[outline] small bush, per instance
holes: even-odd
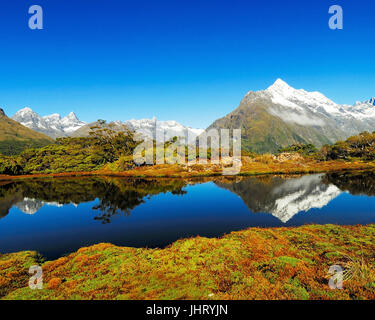
[[[262,154],[264,155],[260,155],[255,158],[255,161],[258,162],[265,164],[271,164],[275,162],[275,157],[271,154]]]

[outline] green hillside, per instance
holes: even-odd
[[[0,109],[0,153],[4,155],[13,155],[18,154],[24,150],[28,148],[41,147],[53,143],[53,139],[43,134],[34,131],[7,117],[2,109]]]
[[[280,118],[268,112],[269,105],[268,101],[259,98],[250,102],[246,98],[241,102],[240,106],[231,113],[224,117],[215,121],[207,130],[214,128],[219,129],[223,128],[230,129],[237,129],[241,128],[242,132],[242,146],[243,150],[259,153],[276,153],[280,148],[284,148],[294,144],[312,144],[319,147],[324,145],[332,143],[322,131],[312,126],[304,126],[289,122],[285,122]],[[336,135],[332,131],[329,136]],[[341,136],[337,135],[337,141]]]

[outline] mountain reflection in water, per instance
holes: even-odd
[[[35,180],[27,180],[4,183],[0,188],[0,218],[6,216],[13,205],[26,214],[33,214],[39,211],[44,205],[60,207],[67,204],[77,205],[81,203],[93,201],[98,198],[100,202],[92,208],[100,213],[93,218],[107,224],[115,214],[129,215],[134,208],[142,204],[155,195],[169,192],[174,195],[182,195],[187,193],[182,189],[188,185],[204,183],[212,181],[219,187],[230,191],[240,196],[252,213],[270,213],[284,223],[288,222],[292,217],[302,211],[306,212],[313,208],[322,208],[345,191],[355,195],[375,196],[375,173],[371,172],[364,173],[343,173],[321,174],[298,176],[272,176],[225,178],[213,178],[184,180],[176,179],[132,179],[101,177],[91,178],[66,178]]]
[[[6,216],[13,205],[26,214],[35,214],[45,205],[60,207],[69,204],[77,205],[81,203],[90,202],[99,199],[99,204],[91,208],[100,212],[93,219],[100,220],[104,223],[110,222],[112,215],[121,214],[130,215],[131,210],[143,203],[152,196],[161,193],[170,192],[175,195],[181,195],[185,193],[181,188],[186,186],[186,182],[177,179],[171,180],[160,180],[124,179],[116,178],[101,177],[97,178],[65,178],[34,180],[24,180],[6,184],[0,187],[0,218]]]
[[[294,215],[302,211],[308,211],[313,208],[322,208],[342,193],[339,188],[332,184],[321,183],[324,175],[309,175],[295,178],[286,179],[279,177],[267,178],[263,179],[252,178],[241,181],[237,183],[217,183],[217,185],[238,194],[253,213],[270,213],[284,223],[288,222]]]
[[[51,259],[85,246],[101,242],[108,242],[118,245],[141,247],[162,247],[179,239],[198,235],[211,237],[250,227],[269,227],[296,226],[306,224],[325,224],[329,223],[347,225],[375,223],[375,173],[341,173],[292,176],[226,177],[205,178],[184,180],[178,179],[137,179],[106,177],[64,178],[6,181],[0,182],[0,253],[24,250],[36,250]]]

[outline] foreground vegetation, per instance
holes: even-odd
[[[140,142],[136,141],[134,133],[130,131],[116,131],[107,126],[103,128],[100,124],[92,129],[90,137],[82,138],[63,138],[57,139],[55,144],[36,149],[27,149],[17,156],[0,156],[0,175],[20,176],[48,174],[57,175],[118,175],[142,177],[174,177],[207,176],[222,175],[224,165],[206,164],[184,165],[186,164],[148,165],[136,166],[133,160],[133,151]],[[375,168],[375,133],[365,133],[352,137],[343,142],[338,142],[331,146],[326,145],[320,151],[310,144],[297,144],[280,150],[275,154],[266,154],[260,155],[250,152],[243,152],[242,159],[241,175],[311,173],[350,170],[370,170]],[[166,144],[165,148],[175,142],[176,138]],[[227,162],[226,167],[231,167],[231,161]],[[208,159],[210,159],[210,149],[208,149]],[[0,177],[0,179],[7,179],[10,177]],[[182,163],[186,163],[187,159],[183,159]]]
[[[100,244],[81,249],[77,252],[53,261],[41,263],[41,258],[36,252],[24,252],[0,255],[0,296],[4,299],[375,299],[375,225],[347,227],[329,225],[323,226],[312,225],[295,228],[263,229],[255,228],[229,234],[220,239],[194,238],[177,241],[165,249],[143,249],[119,247],[109,244]],[[44,287],[41,291],[28,289],[28,268],[35,264],[42,264],[44,279]],[[328,285],[328,271],[331,265],[340,264],[344,270],[344,279],[343,290],[331,290]]]
[[[124,130],[119,132],[107,127],[101,127],[106,123],[103,121],[97,126],[93,127],[90,137],[80,138],[58,138],[55,143],[41,148],[33,149],[31,148],[24,151],[19,155],[15,156],[0,156],[0,174],[17,175],[43,173],[56,173],[78,171],[93,171],[102,168],[105,164],[112,163],[123,157],[132,155],[133,151],[137,144],[134,138],[134,133],[128,130]]]

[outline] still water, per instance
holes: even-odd
[[[0,182],[0,252],[4,253],[25,250],[36,250],[49,259],[53,259],[76,250],[81,247],[103,242],[109,242],[117,245],[137,247],[163,247],[179,239],[198,235],[209,237],[221,236],[226,233],[251,227],[266,227],[297,226],[307,224],[336,224],[347,225],[375,223],[375,173],[342,173],[340,174],[293,176],[273,176],[245,178],[216,178],[200,180],[156,179],[151,180],[103,177],[87,178],[63,178]]]

